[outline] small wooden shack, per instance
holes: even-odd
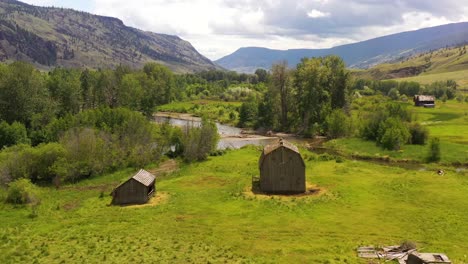
[[[408,256],[408,258],[406,262],[408,264],[450,264],[452,263],[446,255],[441,253],[422,253],[414,252]]]
[[[283,193],[287,194],[304,193],[306,189],[305,164],[296,146],[281,139],[278,142],[264,147],[263,151],[259,160],[260,179],[259,186],[261,191],[267,193]]]
[[[435,106],[435,98],[434,96],[424,95],[415,95],[413,100],[415,104],[415,106],[422,106],[428,108],[434,108]]]
[[[141,169],[139,172],[129,179],[115,188],[111,194],[113,198],[111,203],[115,205],[138,204],[143,204],[147,202],[154,195],[156,191],[155,186],[155,176],[145,170]]]

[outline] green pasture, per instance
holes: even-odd
[[[447,102],[437,101],[435,108],[429,108],[415,107],[411,106],[416,120],[425,126],[429,129],[429,137],[439,137],[441,141],[441,162],[447,164],[452,163],[457,164],[459,163],[468,164],[468,103],[452,100]],[[391,151],[385,150],[378,146],[374,142],[356,138],[346,138],[329,141],[325,144],[326,146],[339,151],[347,155],[354,155],[368,157],[383,157],[387,156],[397,160],[411,160],[419,162],[424,162],[428,152],[428,145],[404,145],[400,151]]]
[[[60,188],[41,187],[39,194],[41,201],[35,218],[30,218],[31,208],[1,204],[0,263],[216,263],[368,263],[357,258],[355,252],[356,247],[364,245],[392,245],[407,240],[415,241],[426,252],[444,252],[456,263],[468,263],[468,176],[466,171],[447,168],[444,176],[437,175],[434,170],[412,170],[348,160],[319,161],[316,154],[303,151],[306,162],[308,183],[317,185],[322,191],[321,195],[302,197],[267,197],[248,194],[252,176],[258,175],[257,162],[261,150],[252,146],[240,150],[230,151],[222,157],[213,157],[205,162],[182,166],[179,172],[157,179],[158,194],[167,194],[167,200],[155,206],[138,208],[109,206],[111,199],[108,195],[112,188],[135,171],[129,169]],[[106,195],[100,198],[102,192]]]

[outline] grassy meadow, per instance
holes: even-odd
[[[429,129],[429,137],[439,137],[441,141],[441,163],[448,164],[468,164],[468,103],[452,100],[447,102],[437,101],[435,109],[418,107],[413,107],[412,110],[416,120],[425,126]],[[418,162],[424,162],[428,152],[428,145],[404,145],[401,151],[391,151],[385,150],[375,144],[375,142],[365,140],[358,138],[343,138],[330,141],[325,144],[327,146],[348,155],[354,155],[366,157],[387,157],[396,160],[412,160]]]
[[[134,171],[129,169],[56,189],[42,186],[39,191],[41,201],[35,218],[30,217],[30,207],[15,208],[1,203],[0,256],[1,263],[178,263],[367,263],[356,257],[355,248],[362,245],[392,245],[407,240],[415,241],[426,252],[445,252],[456,263],[468,263],[468,176],[466,171],[447,169],[445,176],[438,176],[434,170],[411,170],[350,160],[324,161],[311,152],[301,151],[306,161],[308,183],[320,188],[321,192],[316,195],[301,197],[256,196],[249,192],[252,176],[258,175],[257,161],[260,154],[260,148],[249,147],[212,158],[205,162],[182,166],[178,171],[157,180],[157,196],[165,197],[156,206],[128,207],[108,206],[111,200],[109,193],[118,183],[131,175]]]

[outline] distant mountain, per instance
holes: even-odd
[[[119,19],[94,15],[69,9],[31,6],[14,0],[0,0],[0,61],[7,61],[23,60],[31,62],[42,68],[48,68],[56,66],[73,67],[88,67],[92,68],[105,67],[110,67],[122,64],[139,67],[148,62],[156,62],[164,64],[177,72],[190,72],[217,68],[211,61],[196,51],[189,42],[183,40],[176,36],[146,32],[126,26]]]
[[[350,68],[368,68],[378,64],[391,61],[416,54],[449,46],[458,45],[464,43],[468,43],[468,22],[450,24],[390,35],[356,43],[336,47],[328,49],[307,49],[273,50],[264,48],[254,47],[241,48],[232,54],[215,61],[218,64],[226,69],[249,73],[254,71],[258,68],[262,68],[269,69],[273,63],[282,60],[287,60],[290,66],[296,65],[304,57],[309,57],[324,56],[333,54],[342,57]]]

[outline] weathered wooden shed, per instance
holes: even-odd
[[[434,96],[426,95],[415,95],[413,100],[415,104],[415,106],[421,106],[429,108],[431,108],[435,107],[435,98]]]
[[[259,186],[261,191],[267,193],[302,193],[306,191],[305,164],[296,146],[281,139],[278,142],[264,147],[263,151],[259,160],[260,179]]]
[[[147,202],[154,195],[156,191],[155,184],[155,176],[145,170],[141,169],[139,172],[129,179],[115,188],[111,194],[113,198],[111,203],[115,205],[136,204],[143,204]]]

